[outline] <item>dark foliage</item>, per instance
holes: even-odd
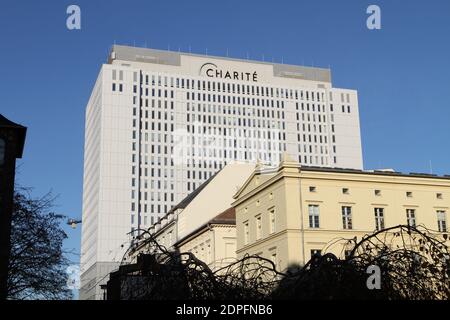
[[[69,263],[62,248],[63,241],[67,236],[60,226],[64,216],[56,214],[51,211],[54,199],[50,193],[41,198],[33,199],[26,188],[16,189],[14,196],[14,207],[12,219],[11,244],[11,249],[8,282],[8,299],[71,299],[71,294],[66,285],[67,276],[65,270]]]
[[[356,264],[349,260],[343,260],[339,259],[334,255],[329,253],[322,256],[318,255],[314,256],[303,268],[296,268],[297,271],[292,272],[281,280],[280,283],[270,296],[275,299],[285,299],[291,297],[295,299],[319,299],[324,300],[347,299],[375,299],[384,297],[384,293],[380,290],[369,290],[366,285],[366,281],[368,277],[365,266]]]
[[[269,260],[256,256],[247,256],[226,267],[212,272],[208,266],[190,253],[182,253],[170,251],[159,245],[151,235],[146,233],[137,238],[135,244],[130,250],[139,249],[140,254],[136,264],[123,264],[119,270],[112,274],[108,286],[108,299],[149,299],[153,300],[172,299],[328,299],[450,299],[450,259],[446,243],[448,234],[434,234],[422,227],[397,226],[366,236],[357,243],[357,239],[342,240],[344,247],[352,249],[348,257],[341,260],[331,253],[315,256],[304,266],[293,266],[284,273],[277,272],[273,263]],[[367,284],[370,275],[367,271],[369,266],[379,266],[381,273],[381,288],[369,290]]]

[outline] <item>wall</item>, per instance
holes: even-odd
[[[346,248],[341,245],[328,246],[338,239],[351,239],[355,237],[360,240],[365,235],[375,232],[375,219],[374,208],[384,208],[385,228],[402,224],[407,224],[406,209],[415,209],[416,217],[416,225],[423,225],[432,230],[437,230],[437,209],[446,211],[448,227],[450,204],[450,179],[437,179],[406,176],[387,176],[366,174],[305,171],[298,172],[298,168],[286,166],[281,172],[267,173],[265,178],[260,179],[266,183],[255,183],[258,173],[251,180],[236,199],[237,251],[238,258],[246,254],[258,254],[270,259],[276,252],[276,263],[281,271],[293,264],[303,264],[311,258],[311,250],[326,250],[343,258]],[[317,229],[309,228],[308,205],[318,205],[320,225]],[[342,206],[352,207],[352,230],[344,229],[342,219]],[[272,207],[276,211],[276,233],[270,234],[269,211]],[[262,218],[262,238],[256,241],[256,218],[260,214]],[[249,243],[245,244],[244,223],[249,222]],[[348,194],[343,194],[343,188],[348,189]],[[406,192],[411,192],[413,197],[407,197]],[[375,195],[375,190],[379,190],[381,195]],[[442,199],[438,199],[437,193],[442,194]],[[315,187],[315,191],[311,192],[309,187]]]

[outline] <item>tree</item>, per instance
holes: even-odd
[[[133,244],[124,255],[122,264],[117,271],[111,273],[107,286],[108,299],[151,300],[181,299],[188,300],[256,300],[261,299],[316,300],[367,299],[410,300],[450,300],[450,254],[448,248],[448,234],[429,230],[422,226],[415,227],[399,225],[368,234],[358,241],[357,237],[331,242],[352,250],[344,260],[331,253],[313,256],[304,266],[294,265],[282,273],[277,271],[272,261],[259,256],[246,256],[223,268],[213,271],[203,262],[191,253],[168,249],[158,243],[154,235],[144,230],[142,234],[134,238]],[[128,258],[134,254],[137,258],[135,264],[126,263]],[[378,279],[369,286],[372,279]]]
[[[11,246],[8,281],[8,299],[43,299],[47,300],[60,299],[70,299],[72,295],[66,284],[67,278],[65,271],[70,261],[65,257],[66,252],[62,249],[63,241],[68,237],[61,227],[61,223],[65,217],[53,212],[55,197],[50,193],[40,198],[35,199],[31,197],[29,189],[21,188],[15,189],[11,231]]]

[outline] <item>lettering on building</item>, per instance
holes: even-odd
[[[200,75],[204,75],[208,77],[232,80],[248,81],[257,82],[258,80],[258,75],[256,71],[250,72],[239,71],[233,70],[226,70],[218,68],[217,64],[210,63],[206,63],[201,66],[200,71]]]

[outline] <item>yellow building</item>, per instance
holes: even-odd
[[[401,174],[391,170],[379,171],[369,171],[307,167],[302,166],[285,156],[279,167],[275,169],[257,168],[235,196],[237,243],[237,259],[246,254],[256,254],[274,261],[280,271],[293,264],[305,264],[315,252],[331,252],[342,258],[348,249],[339,242],[337,246],[331,244],[339,239],[360,238],[377,230],[401,224],[422,225],[437,232],[447,232],[447,221],[450,209],[450,176],[441,176],[422,174]]]
[[[199,259],[207,264],[214,271],[227,266],[236,260],[236,233],[235,208],[229,208],[199,228],[178,241],[174,246],[181,252],[191,252]]]
[[[148,231],[160,245],[164,246],[168,250],[193,253],[213,270],[223,267],[236,260],[236,239],[235,210],[230,205],[234,201],[233,196],[255,169],[255,164],[234,162],[228,164],[175,206],[164,216],[149,228]],[[149,251],[149,247],[145,242],[129,252],[128,258],[130,262],[136,262],[137,257],[140,253]]]

